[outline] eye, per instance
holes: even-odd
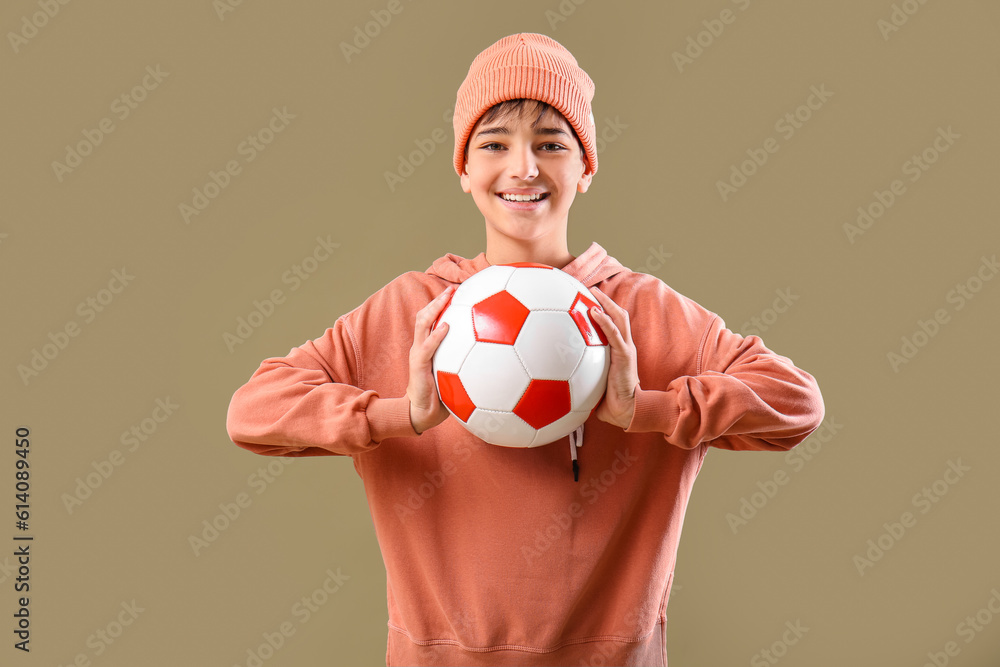
[[[567,150],[565,147],[558,143],[554,142],[547,142],[539,146],[539,149],[545,152],[558,152]],[[490,142],[479,147],[480,149],[489,152],[499,152],[505,149],[504,145],[498,142]]]

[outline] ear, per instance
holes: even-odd
[[[579,193],[586,193],[592,181],[594,173],[588,173],[586,172],[580,177],[577,188]]]
[[[468,164],[467,161],[463,165],[463,170],[460,176],[460,181],[462,189],[465,193],[471,193],[471,179],[468,174],[467,167]]]

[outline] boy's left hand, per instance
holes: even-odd
[[[603,401],[597,410],[596,415],[600,420],[616,425],[625,430],[631,422],[634,414],[635,390],[639,383],[637,371],[637,352],[632,338],[628,312],[597,288],[592,286],[591,291],[605,312],[591,310],[591,317],[596,324],[600,326],[609,342],[611,358],[608,375],[606,393]]]

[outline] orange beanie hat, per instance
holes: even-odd
[[[459,175],[463,173],[465,149],[472,129],[483,113],[499,102],[523,98],[537,100],[550,104],[563,115],[575,131],[584,149],[589,173],[596,173],[598,164],[595,140],[596,129],[591,103],[595,93],[595,85],[570,52],[550,37],[536,33],[520,33],[504,37],[479,54],[474,60],[458,92],[453,121],[455,136],[454,166]]]

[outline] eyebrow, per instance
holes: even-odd
[[[496,126],[479,130],[474,138],[477,139],[481,136],[486,135],[507,135],[511,134],[510,130],[505,126]],[[548,135],[561,135],[568,138],[571,136],[561,128],[555,127],[539,127],[534,129],[535,134]]]

